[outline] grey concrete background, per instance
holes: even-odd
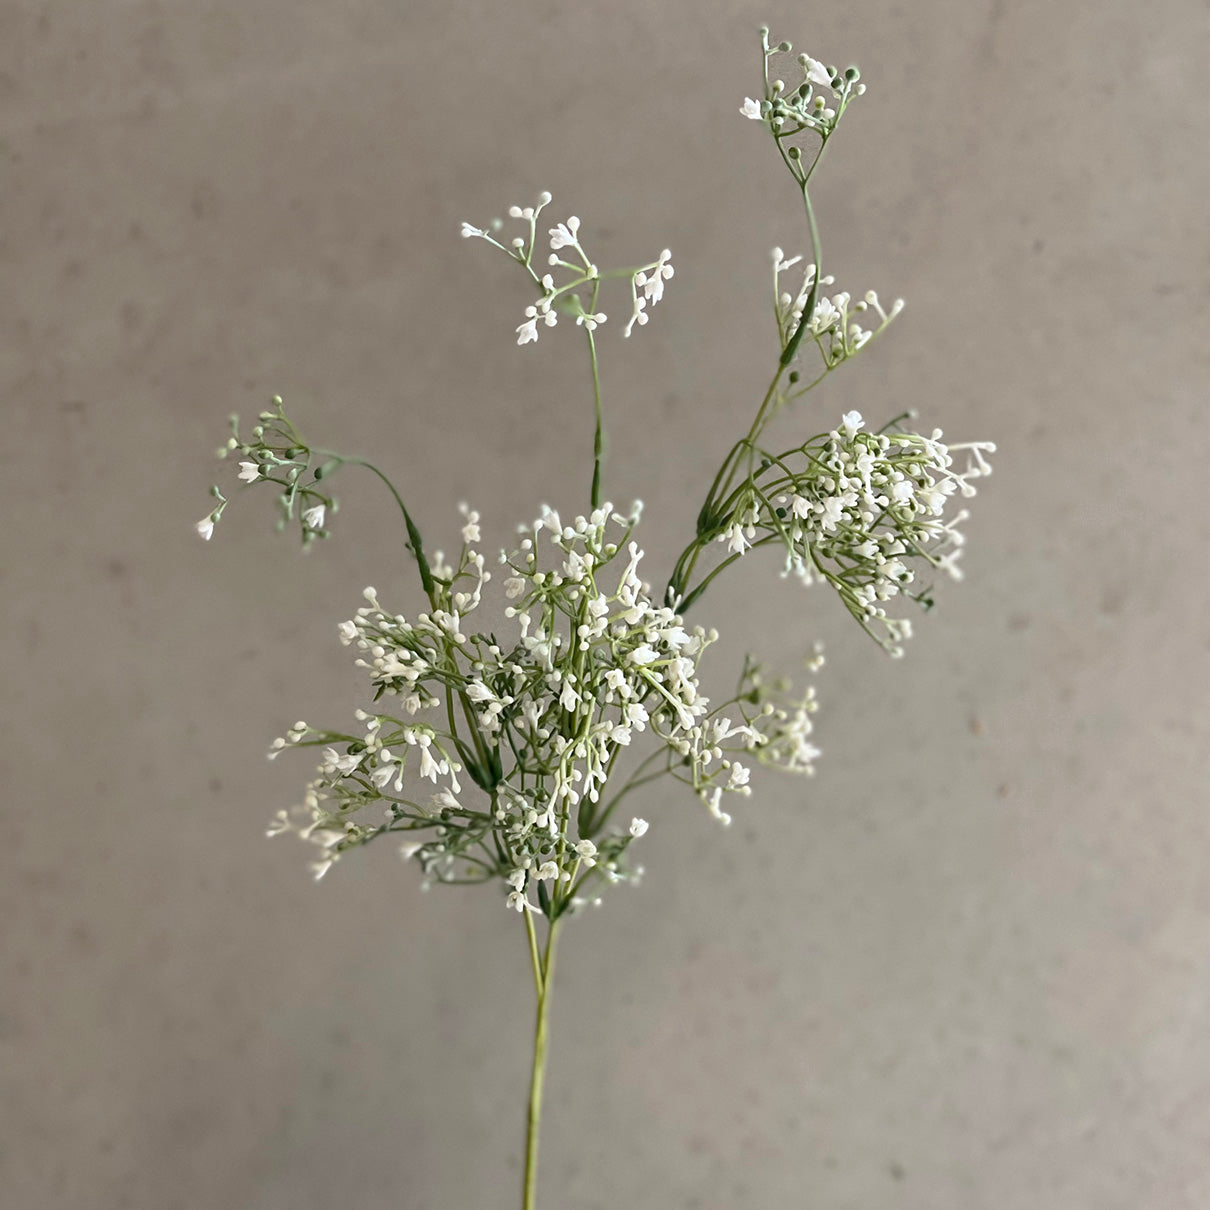
[[[650,325],[627,344],[604,331],[614,499],[645,498],[651,564],[677,551],[709,475],[770,370],[767,248],[805,244],[792,190],[738,103],[757,88],[761,21],[827,61],[859,62],[869,86],[823,169],[818,198],[829,265],[845,285],[909,299],[898,327],[794,421],[813,432],[853,405],[878,418],[910,405],[951,435],[998,441],[997,473],[975,503],[964,585],[948,587],[902,663],[886,662],[821,590],[724,588],[701,611],[739,649],[801,653],[825,638],[820,776],[804,786],[767,775],[729,833],[681,798],[648,802],[647,882],[616,893],[567,937],[557,995],[542,1186],[544,1207],[1179,1210],[1210,1205],[1207,982],[1207,522],[1202,429],[1207,376],[1207,10],[1203,3],[784,3],[439,3],[116,0],[85,5],[0,2],[0,436],[3,735],[0,1201],[4,1206],[163,1210],[515,1206],[531,1007],[522,930],[490,893],[422,892],[392,853],[369,851],[313,886],[294,843],[261,839],[266,817],[295,799],[309,765],[264,762],[262,747],[295,718],[345,719],[361,688],[333,631],[368,582],[402,594],[393,525],[372,484],[345,484],[337,538],[306,557],[272,532],[269,500],[238,499],[209,546],[195,538],[228,410],[252,413],[279,390],[316,441],[381,452],[431,535],[454,535],[458,499],[475,502],[496,545],[544,499],[574,511],[585,493],[590,414],[580,347],[559,330],[523,351],[511,345],[525,296],[515,276],[456,231],[550,188],[560,215],[579,212],[603,264],[672,247],[678,273]]]

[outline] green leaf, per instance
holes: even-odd
[[[587,838],[591,837],[594,809],[595,804],[586,796],[580,802],[577,819],[578,829],[581,838]]]

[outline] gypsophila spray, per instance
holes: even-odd
[[[559,929],[611,885],[639,877],[633,848],[649,831],[648,819],[629,812],[640,793],[658,828],[651,784],[676,781],[723,825],[751,792],[757,764],[809,776],[820,753],[813,741],[814,688],[794,693],[741,654],[733,694],[714,702],[701,691],[699,667],[720,636],[687,616],[719,574],[767,577],[771,562],[753,557],[762,546],[778,548],[781,574],[834,593],[860,626],[894,657],[913,632],[903,602],[929,607],[934,575],[959,576],[965,501],[990,472],[991,442],[944,443],[940,430],[914,432],[907,412],[872,430],[859,409],[846,406],[833,426],[783,450],[764,443],[768,424],[869,346],[902,312],[902,299],[885,308],[872,290],[856,301],[824,271],[811,182],[851,103],[866,91],[856,67],[840,71],[804,54],[796,58],[797,84],[770,77],[773,60],[792,51],[762,31],[762,92],[738,108],[768,136],[803,199],[810,256],[772,250],[774,341],[771,381],[705,492],[694,531],[666,577],[649,580],[638,537],[641,505],[619,508],[603,496],[604,413],[595,333],[608,319],[606,293],[619,293],[625,336],[647,324],[674,276],[671,251],[623,268],[598,268],[579,217],[551,218],[549,192],[480,227],[463,222],[461,235],[484,242],[518,265],[524,285],[515,329],[520,347],[561,326],[578,330],[588,352],[596,423],[585,512],[567,519],[543,504],[509,548],[492,557],[482,549],[480,512],[464,503],[453,555],[426,551],[419,528],[390,478],[369,461],[309,445],[276,396],[244,438],[236,416],[220,457],[237,456],[241,489],[275,488],[279,528],[295,529],[305,547],[328,535],[339,508],[329,483],[348,467],[361,467],[380,479],[397,510],[420,596],[418,609],[369,588],[338,633],[367,679],[367,701],[342,728],[294,722],[268,753],[310,747],[319,759],[299,803],[274,815],[268,834],[293,833],[311,846],[311,871],[320,879],[351,851],[387,835],[427,884],[486,884],[523,920],[537,1004],[521,1207],[534,1208],[549,1006]],[[210,541],[229,499],[214,486],[215,506],[195,527]],[[505,620],[499,631],[475,624],[486,601],[485,615]],[[824,661],[817,646],[806,665],[814,674]]]

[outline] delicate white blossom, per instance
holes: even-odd
[[[572,216],[564,223],[559,223],[549,231],[551,250],[559,250],[565,247],[578,247],[578,240],[577,235],[580,225],[579,217]]]
[[[510,206],[509,216],[526,224],[529,235],[515,237],[507,247],[470,223],[462,223],[463,236],[482,236],[525,267],[532,283],[541,287],[541,296],[524,310],[525,320],[516,327],[518,346],[537,342],[540,324],[555,327],[560,312],[574,316],[576,325],[592,332],[607,319],[607,313],[596,309],[597,294],[604,277],[618,274],[602,274],[586,253],[579,236],[582,221],[574,215],[548,229],[550,252],[547,262],[553,271],[539,278],[532,266],[535,250],[537,216],[550,201],[550,193],[542,193],[537,207]],[[623,333],[628,337],[635,323],[647,323],[646,307],[662,298],[665,283],[674,273],[668,249],[657,260],[626,272],[630,278],[632,313]],[[569,248],[576,254],[570,261],[563,258]]]
[[[749,548],[751,544],[745,536],[743,524],[734,521],[720,537],[720,541],[726,540],[728,551],[733,554],[743,554],[745,550]]]
[[[821,87],[831,88],[833,75],[823,64],[807,55],[802,55],[801,59],[806,77],[812,84]]]
[[[471,509],[465,504],[461,504],[459,507],[465,519],[465,523],[462,529],[462,538],[465,543],[478,543],[480,539],[480,529],[479,525],[480,515],[477,511]]]
[[[671,251],[664,248],[658,261],[650,270],[641,272],[635,276],[635,284],[643,287],[644,297],[651,303],[657,303],[663,298],[664,282],[674,277],[674,267],[670,264]]]
[[[741,535],[778,537],[786,551],[786,570],[809,584],[820,578],[830,583],[862,626],[895,655],[909,631],[887,614],[886,603],[911,590],[918,576],[913,564],[923,564],[956,578],[960,573],[956,565],[963,512],[944,520],[945,501],[954,493],[974,494],[974,481],[992,472],[986,455],[995,449],[989,442],[946,447],[938,429],[929,437],[904,432],[868,433],[859,412],[849,411],[836,430],[778,458],[775,464],[781,493],[774,496],[773,509],[750,500],[717,535],[733,550],[741,547]],[[968,450],[970,463],[960,473],[953,465],[954,450]]]

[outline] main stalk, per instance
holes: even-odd
[[[543,1089],[547,1049],[549,1002],[553,984],[558,921],[550,922],[544,954],[540,956],[531,912],[525,912],[534,972],[536,995],[536,1014],[532,1068],[528,1110],[522,1210],[535,1210],[538,1170],[538,1155]]]

